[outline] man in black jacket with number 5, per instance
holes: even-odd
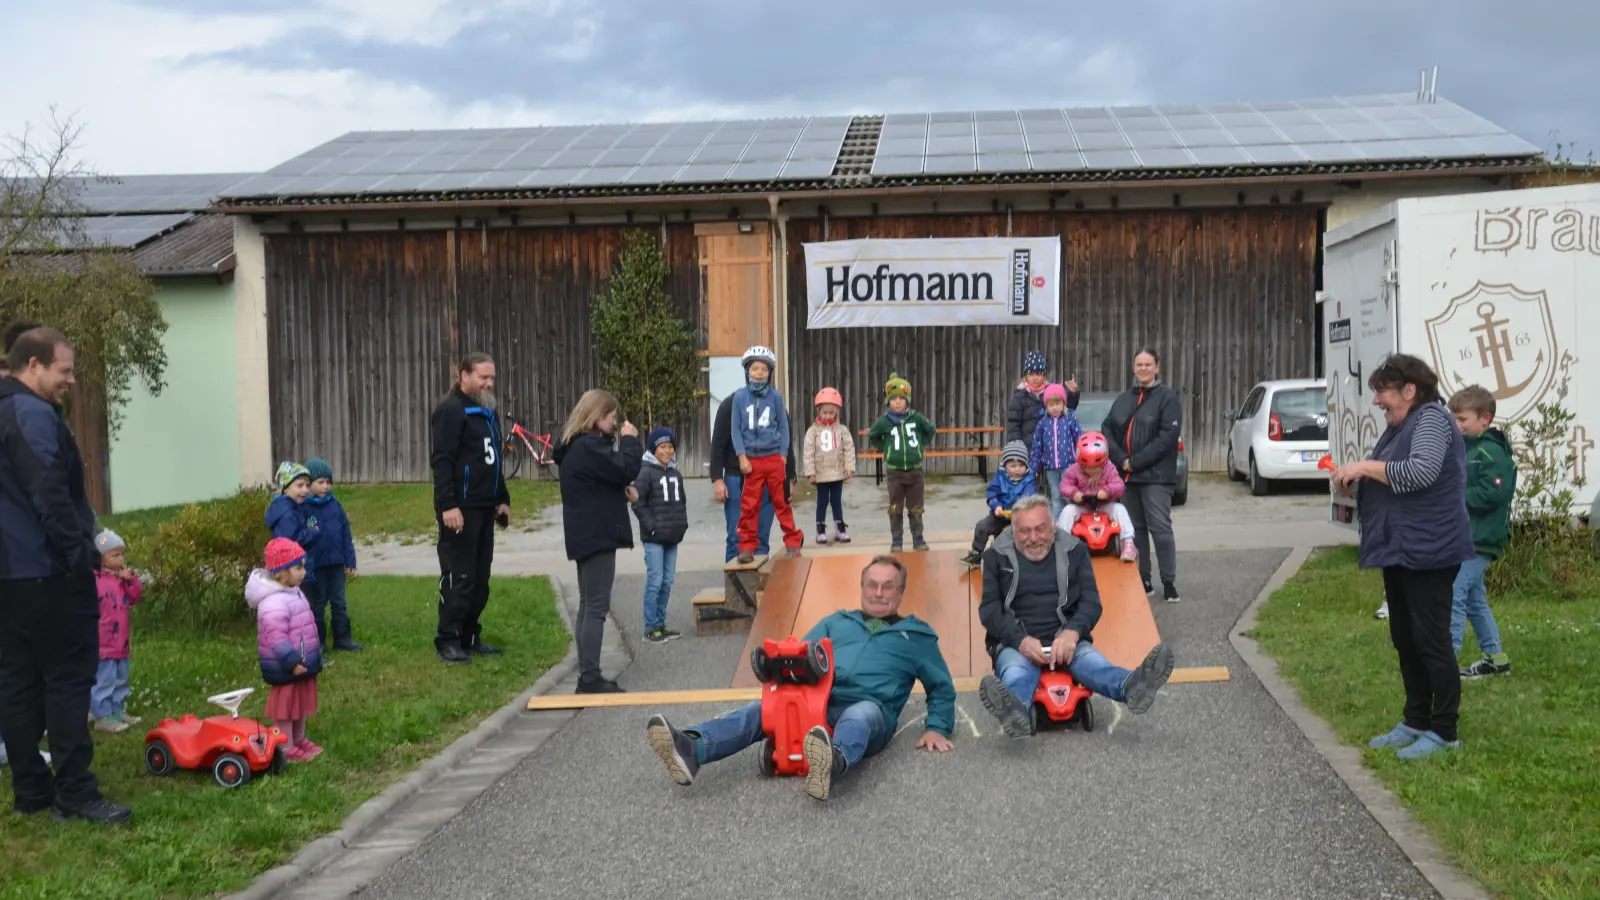
[[[494,525],[508,526],[510,496],[501,467],[502,438],[494,394],[495,364],[486,353],[469,353],[458,366],[457,383],[435,409],[431,417],[434,506],[440,525],[438,551],[441,568],[438,630],[435,641],[437,654],[447,663],[470,663],[470,654],[493,655],[502,651],[482,642],[480,618],[489,599],[489,581],[494,549]]]

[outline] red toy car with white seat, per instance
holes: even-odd
[[[1115,518],[1100,509],[1102,501],[1086,492],[1082,503],[1077,503],[1083,510],[1071,526],[1070,533],[1084,541],[1092,554],[1109,549],[1113,553],[1117,552],[1120,545],[1120,527]],[[1078,464],[1082,466],[1102,467],[1109,464],[1109,452],[1106,438],[1100,432],[1087,432],[1080,437],[1075,449]]]
[[[286,766],[286,747],[290,738],[275,726],[266,726],[252,719],[238,717],[238,707],[254,691],[246,688],[209,697],[208,701],[228,711],[229,715],[200,719],[191,713],[178,719],[166,718],[146,734],[145,763],[150,774],[160,777],[170,776],[178,769],[209,769],[218,784],[226,788],[236,788],[248,783],[255,773],[281,774]]]
[[[1093,691],[1076,682],[1065,668],[1057,669],[1053,663],[1042,671],[1040,680],[1035,692],[1030,712],[1035,732],[1045,723],[1062,723],[1068,727],[1078,725],[1084,732],[1093,732],[1095,722],[1091,699]],[[1052,646],[1044,646],[1043,651],[1047,657],[1052,654]]]
[[[832,644],[828,637],[813,643],[791,635],[784,639],[767,639],[752,652],[752,669],[762,684],[762,728],[767,736],[762,745],[759,764],[765,775],[808,775],[809,768],[803,749],[804,736],[814,726],[821,725],[831,733],[827,720],[827,707],[834,679]]]

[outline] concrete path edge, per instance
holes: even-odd
[[[1451,864],[1446,853],[1424,828],[1414,821],[1397,797],[1363,764],[1361,750],[1341,743],[1329,725],[1306,708],[1293,688],[1279,676],[1276,661],[1265,655],[1247,633],[1256,627],[1260,607],[1302,567],[1314,549],[1300,546],[1291,552],[1230,630],[1229,643],[1281,708],[1355,796],[1444,900],[1491,900],[1491,896],[1481,885]]]
[[[564,658],[539,677],[532,686],[400,781],[392,785],[359,807],[346,818],[338,830],[308,843],[291,860],[260,875],[248,888],[228,896],[228,900],[268,900],[304,881],[359,841],[392,811],[450,770],[484,743],[499,734],[519,715],[525,712],[531,697],[548,693],[574,672],[578,664],[575,636]],[[558,576],[546,575],[557,595],[556,607],[570,635],[575,635],[573,617],[569,609],[567,584]],[[627,654],[632,655],[618,623],[613,616],[611,623]],[[529,754],[538,748],[529,747]]]

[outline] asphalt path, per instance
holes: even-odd
[[[1228,683],[1171,686],[1144,717],[1097,698],[1098,730],[1088,735],[1069,730],[1017,741],[1004,736],[973,695],[961,695],[956,751],[936,755],[914,750],[924,708],[914,696],[901,718],[901,733],[886,752],[851,770],[824,804],[807,798],[800,779],[764,779],[757,772],[754,750],[704,768],[691,788],[673,784],[645,741],[646,709],[587,710],[365,892],[383,898],[571,897],[696,898],[913,896],[1039,896],[1065,891],[1100,898],[1420,898],[1437,896],[1232,652],[1227,632],[1285,556],[1285,551],[1185,554],[1180,557],[1182,604],[1155,603],[1158,627],[1182,666],[1227,665],[1233,676]],[[726,687],[740,655],[743,637],[692,638],[657,646],[640,642],[640,578],[619,578],[615,607],[636,658],[620,680],[630,690]],[[670,614],[672,626],[689,632],[689,596],[720,581],[720,573],[680,573]],[[699,705],[664,710],[681,727],[725,711],[727,706]]]

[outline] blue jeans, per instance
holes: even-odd
[[[647,570],[643,598],[644,627],[647,632],[665,626],[667,605],[674,585],[678,545],[667,546],[655,543],[643,542],[643,549]]]
[[[846,706],[829,705],[827,715],[834,745],[850,767],[866,757],[878,753],[887,747],[893,736],[892,726],[886,719],[881,708],[871,701],[862,701]],[[762,741],[765,736],[761,726],[761,702],[757,700],[721,717],[684,729],[685,733],[696,738],[697,760],[702,765],[725,758]]]
[[[1123,686],[1130,672],[1113,664],[1088,641],[1081,640],[1067,669],[1076,681],[1098,694],[1117,702],[1124,702],[1126,698]],[[1007,688],[1026,705],[1031,705],[1041,676],[1041,669],[1016,650],[1007,648],[1000,651],[994,662],[994,669]]]
[[[1065,505],[1065,500],[1060,491],[1060,483],[1066,469],[1045,469],[1044,472],[1047,491],[1051,504],[1053,518],[1058,520]]]
[[[1450,627],[1454,652],[1459,654],[1464,642],[1465,625],[1470,620],[1480,648],[1487,655],[1496,655],[1502,653],[1502,645],[1496,622],[1487,602],[1484,578],[1490,559],[1480,554],[1473,559],[1462,563],[1453,586],[1453,597]]]
[[[320,645],[325,648],[330,645],[328,638],[328,623],[325,619],[325,615],[331,606],[331,626],[335,641],[351,639],[351,624],[347,612],[345,567],[341,564],[317,567],[314,582],[306,582],[303,587],[315,619]]]
[[[737,534],[743,483],[743,476],[739,474],[726,474],[724,480],[728,493],[728,499],[723,503],[726,527],[725,561],[731,561],[738,555]],[[757,555],[765,555],[769,553],[769,536],[775,512],[774,507],[769,497],[764,496],[758,518],[758,542]]]
[[[124,703],[130,692],[129,659],[103,660],[98,663],[95,683],[90,692],[90,712],[96,719],[119,718],[124,714]]]

